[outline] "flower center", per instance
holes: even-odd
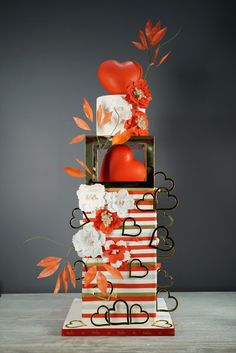
[[[107,212],[103,212],[101,215],[101,217],[102,221],[105,226],[106,227],[107,227],[112,223],[113,219],[112,215]]]
[[[146,97],[142,89],[140,89],[136,87],[133,92],[135,97],[139,100],[141,100],[141,99]]]
[[[86,199],[89,200],[97,200],[98,199],[96,194],[88,194],[87,196],[86,194]]]
[[[146,122],[143,116],[139,115],[136,120],[137,125],[140,129],[145,130],[146,128]]]
[[[94,240],[91,238],[89,238],[88,241],[88,246],[93,246],[94,244]]]

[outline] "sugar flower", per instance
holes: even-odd
[[[94,225],[95,229],[96,229],[104,233],[105,234],[109,234],[114,230],[112,229],[117,229],[122,224],[123,220],[118,217],[116,212],[110,212],[109,210],[105,209],[101,209],[96,211],[96,217],[95,215]]]
[[[132,108],[132,117],[124,123],[126,124],[124,125],[125,129],[128,129],[133,128],[132,131],[132,135],[135,136],[147,136],[148,134],[148,122],[147,115],[143,112],[139,110],[134,108],[133,110]]]
[[[122,189],[117,192],[106,192],[106,196],[105,196],[107,204],[107,209],[112,212],[117,212],[118,217],[124,218],[128,216],[128,210],[134,208],[134,199],[132,195],[128,193],[127,189]]]
[[[128,103],[132,104],[134,106],[142,108],[146,108],[149,104],[152,98],[151,93],[148,87],[147,82],[143,79],[141,79],[135,82],[131,82],[127,87],[127,93],[125,99],[126,99]]]
[[[79,201],[79,207],[82,211],[87,212],[93,212],[97,209],[102,208],[105,206],[105,189],[104,185],[99,184],[89,185],[81,184],[77,192],[77,194]]]
[[[108,240],[105,244],[105,249],[103,253],[103,259],[105,262],[109,262],[112,266],[117,268],[121,267],[124,263],[128,261],[130,257],[130,253],[127,247],[127,245],[125,241],[121,240],[117,242],[115,242],[112,240]]]
[[[97,231],[92,225],[92,223],[88,223],[74,235],[73,234],[72,242],[76,252],[77,252],[79,257],[85,257],[87,256],[95,258],[102,255],[102,247],[105,243],[105,235]]]

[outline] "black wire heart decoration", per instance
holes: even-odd
[[[137,224],[136,220],[132,217],[128,217],[124,219],[122,227],[122,236],[127,236],[136,237],[141,234],[142,230],[141,226]],[[139,231],[135,234],[133,234],[125,233],[125,225],[126,221],[131,221],[129,220],[133,221],[133,227],[134,227]]]
[[[164,226],[159,226],[155,228],[153,232],[149,243],[149,247],[151,247],[160,251],[167,252],[171,251],[174,247],[174,242],[172,238],[170,237],[169,236],[169,230]],[[157,232],[157,238],[158,236],[158,231],[160,230],[164,230],[166,234],[165,237],[161,236],[164,240],[165,238],[165,245],[169,247],[165,249],[160,247],[158,242],[158,245],[154,245],[153,242],[155,239],[156,241],[155,236]]]
[[[160,175],[164,176],[164,181],[170,182],[171,184],[171,186],[170,187],[166,187],[169,191],[173,190],[175,186],[175,183],[173,179],[168,177],[167,177],[165,173],[161,171],[159,171],[154,174],[154,178],[158,177]],[[157,186],[158,188],[160,187],[158,186]]]
[[[90,221],[85,212],[80,210],[81,209],[77,207],[72,210],[72,216],[69,222],[70,226],[74,229],[78,229],[77,230],[81,228],[85,225],[89,223]],[[74,226],[73,224],[74,220],[76,220],[77,219],[76,214],[77,211],[81,211],[86,220],[86,222],[78,226]]]

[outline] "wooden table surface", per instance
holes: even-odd
[[[176,328],[176,337],[61,337],[60,333],[63,322],[74,297],[79,296],[74,294],[61,294],[56,297],[50,294],[12,294],[0,296],[0,353],[69,353],[73,352],[80,353],[111,352],[124,353],[144,353],[169,353],[174,352],[199,353],[203,352],[212,353],[236,353],[236,292],[199,292],[185,293],[176,293],[179,303],[179,308],[172,315]]]

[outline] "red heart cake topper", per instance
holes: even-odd
[[[141,65],[137,62],[131,61],[119,62],[115,60],[108,60],[103,62],[99,65],[98,72],[98,77],[101,84],[109,94],[125,94],[127,85],[132,81],[136,81],[142,78],[143,74],[143,70]]]
[[[122,181],[128,182],[145,181],[146,177],[146,169],[143,163],[142,164],[139,160],[135,160],[132,149],[126,145],[114,145],[108,150],[103,159],[100,172],[100,181],[102,182],[106,181],[107,182],[124,182]]]

